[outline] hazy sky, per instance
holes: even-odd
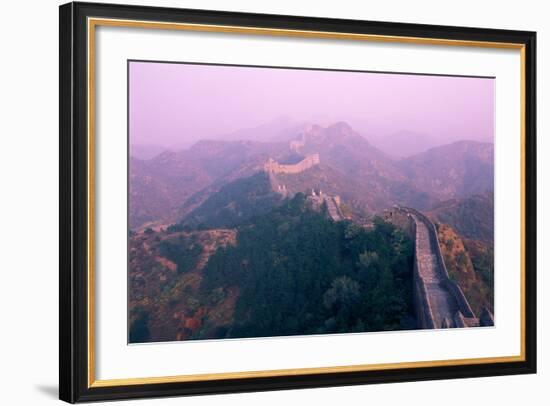
[[[329,122],[345,121],[365,136],[384,136],[403,131],[411,132],[441,138],[441,144],[461,139],[492,141],[494,128],[494,79],[352,72],[343,72],[155,63],[131,62],[130,67],[130,144],[187,145],[204,138],[221,138],[239,129],[256,127],[281,117],[287,117],[298,122]]]

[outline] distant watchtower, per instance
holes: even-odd
[[[302,160],[295,164],[281,164],[271,158],[264,164],[264,169],[265,171],[277,174],[296,174],[304,171],[316,165],[320,164],[320,158],[318,154],[312,154],[307,156]]]

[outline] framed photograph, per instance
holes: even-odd
[[[530,373],[536,372],[536,289],[535,32],[84,3],[68,3],[60,7],[60,398],[69,402],[331,386]]]

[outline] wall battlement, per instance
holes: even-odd
[[[320,158],[318,154],[312,154],[307,156],[301,161],[295,164],[280,164],[271,158],[264,164],[264,170],[270,173],[281,174],[296,174],[304,171],[316,165],[320,164]]]
[[[316,191],[313,189],[307,197],[307,201],[312,205],[314,209],[320,209],[324,203],[326,205],[327,211],[330,218],[335,221],[340,221],[346,219],[341,210],[341,198],[337,195],[329,195],[324,193],[320,190]]]
[[[290,142],[289,147],[290,145],[290,150],[295,152],[299,152],[299,150],[305,146],[305,141],[303,135],[302,138],[298,140],[294,140]]]
[[[415,242],[414,277],[414,300],[419,328],[442,328],[492,325],[492,315],[488,312],[480,318],[476,318],[467,300],[459,286],[450,279],[444,262],[434,224],[423,214],[414,209],[399,207],[395,207],[385,212],[385,219],[406,232]]]

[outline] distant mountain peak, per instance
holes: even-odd
[[[324,127],[318,124],[309,124],[305,126],[302,132],[302,136],[309,136],[314,137],[325,134],[335,134],[346,135],[355,134],[355,132],[351,126],[347,122],[339,121]]]
[[[316,124],[307,124],[300,133],[299,137],[290,141],[290,149],[295,152],[297,152],[310,142],[317,143],[327,141],[334,141],[343,140],[352,136],[360,137],[358,133],[354,131],[352,127],[347,122],[341,121],[332,124],[326,127]]]
[[[316,136],[321,134],[324,128],[321,126],[317,124],[308,124],[306,125],[305,125],[301,133],[302,136]]]
[[[146,144],[130,144],[130,156],[138,159],[147,160],[151,159],[157,156],[165,151],[169,149],[169,148],[162,146],[158,145]]]
[[[337,133],[344,135],[348,135],[355,134],[355,132],[351,126],[346,122],[342,121],[333,124],[327,127],[327,131]]]

